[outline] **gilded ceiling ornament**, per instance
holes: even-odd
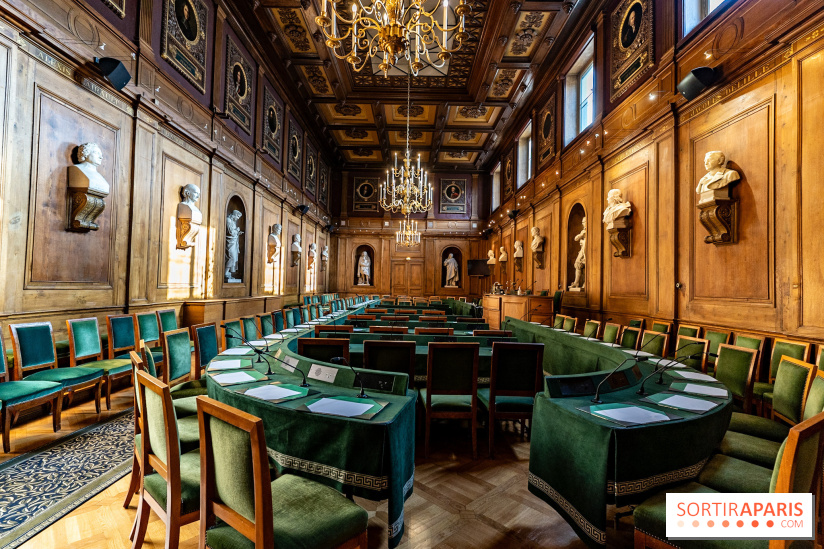
[[[476,118],[480,118],[486,115],[487,111],[487,107],[480,105],[482,106],[464,106],[459,109],[459,113],[462,117],[475,119]]]
[[[329,93],[330,89],[326,79],[319,67],[315,66],[307,66],[304,70],[308,80],[313,89],[318,93],[323,94]]]
[[[397,113],[404,117],[408,117],[413,118],[419,117],[423,115],[424,111],[423,107],[418,105],[402,105],[397,108]]]
[[[302,25],[300,20],[294,10],[285,8],[277,9],[283,24],[283,30],[295,49],[302,52],[311,50],[306,29]]]
[[[528,53],[542,26],[545,14],[540,12],[528,12],[519,25],[519,30],[515,33],[513,42],[510,48],[510,54],[520,56]]]
[[[362,113],[362,109],[357,105],[350,104],[344,103],[340,103],[335,105],[335,111],[339,114],[343,116],[356,116]]]
[[[344,131],[344,132],[347,137],[354,139],[366,139],[368,136],[368,132],[365,130],[357,128],[351,128]]]
[[[475,139],[477,135],[475,131],[471,130],[463,130],[461,131],[453,132],[452,137],[457,141],[471,141]]]
[[[468,154],[464,151],[452,151],[447,153],[447,157],[449,158],[456,159],[466,159]]]
[[[514,84],[514,80],[517,74],[516,69],[504,69],[499,72],[492,86],[492,91],[491,95],[497,97],[502,97],[507,95]]]
[[[369,157],[373,155],[373,150],[371,149],[361,147],[354,150],[353,149],[353,154],[354,156],[363,157]]]
[[[399,132],[399,137],[403,139],[418,140],[422,138],[424,134],[419,130],[411,129],[403,132]]]

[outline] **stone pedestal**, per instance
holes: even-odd
[[[699,201],[697,207],[700,213],[698,218],[709,234],[704,239],[705,243],[718,245],[731,244],[737,241],[737,200],[732,198],[730,186],[716,190],[709,190],[699,195]]]

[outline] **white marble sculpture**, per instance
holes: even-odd
[[[513,255],[516,258],[524,258],[523,242],[517,239],[514,243],[514,247],[515,249]]]
[[[489,250],[488,253],[488,259],[487,263],[488,265],[492,265],[496,263],[495,256],[495,254],[493,250]]]
[[[275,257],[279,257],[281,246],[280,235],[282,232],[282,225],[278,223],[271,225],[271,229],[267,239],[268,255],[267,262],[270,264],[275,262]]]
[[[606,230],[613,229],[615,221],[620,218],[629,217],[632,212],[632,208],[631,203],[623,200],[622,194],[620,189],[612,189],[608,192],[607,201],[607,206],[603,213],[603,222],[606,226]]]
[[[105,208],[104,198],[109,195],[110,189],[109,183],[105,179],[96,169],[103,161],[102,149],[95,143],[86,143],[79,146],[77,153],[78,164],[68,166],[69,220],[69,229],[84,232],[91,230],[98,230],[99,226],[95,221]]]
[[[180,192],[181,202],[177,205],[176,220],[176,248],[184,250],[195,245],[195,241],[202,223],[202,213],[195,204],[199,198],[200,194],[200,189],[195,185],[190,183],[180,188]]]
[[[500,248],[500,254],[498,260],[499,262],[504,263],[508,261],[508,254],[503,246],[501,247]]]
[[[301,239],[300,234],[294,234],[292,237],[291,251],[292,257],[292,266],[294,267],[299,265],[302,252]]]
[[[358,262],[357,278],[358,282],[357,285],[370,285],[371,269],[371,261],[367,252],[364,250],[361,255]]]
[[[328,263],[329,255],[329,249],[328,245],[326,245],[322,248],[321,253],[321,271],[325,271]]]
[[[740,176],[737,171],[726,168],[727,160],[722,151],[711,151],[706,153],[704,160],[704,166],[708,171],[699,181],[696,191],[700,196],[699,201],[712,199],[712,193],[707,192],[722,189],[734,182],[739,180]]]
[[[309,247],[308,254],[307,253],[308,258],[308,262],[307,267],[310,270],[314,268],[317,249],[316,243],[312,242]]]
[[[446,274],[445,287],[450,288],[457,288],[459,279],[459,264],[454,258],[451,252],[443,264],[446,269]]]
[[[239,267],[238,261],[239,255],[240,236],[245,233],[240,230],[238,222],[242,216],[241,212],[237,210],[233,210],[226,219],[226,228],[227,232],[226,239],[226,263],[225,278],[227,283],[235,283],[242,282],[242,280],[233,276]]]
[[[539,227],[534,227],[530,230],[532,235],[531,248],[532,252],[543,252],[545,237],[541,236]]]
[[[574,263],[575,275],[575,279],[569,287],[569,290],[578,291],[582,290],[584,288],[585,280],[585,274],[586,258],[585,254],[586,246],[586,236],[587,232],[586,217],[582,218],[582,230],[573,240],[580,243],[580,249]]]

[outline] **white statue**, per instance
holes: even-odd
[[[569,289],[582,289],[585,283],[584,276],[586,261],[585,253],[586,245],[586,235],[587,231],[586,220],[586,216],[582,220],[582,230],[573,240],[579,243],[581,247],[574,263],[575,273],[575,279]]]
[[[539,227],[536,226],[531,229],[532,238],[531,247],[532,252],[543,252],[545,237],[541,236]]]
[[[271,225],[271,229],[267,239],[268,255],[267,263],[274,263],[274,258],[280,254],[281,242],[279,237],[282,232],[282,225],[278,223]]]
[[[371,267],[371,261],[367,252],[364,249],[359,259],[358,264],[357,277],[358,281],[357,285],[370,285]]]
[[[445,287],[454,288],[458,287],[459,275],[459,264],[454,258],[451,252],[443,264],[446,268],[446,276]]]
[[[502,245],[500,248],[500,255],[498,259],[499,262],[504,263],[508,261],[508,255],[504,247]]]
[[[312,242],[309,247],[308,254],[308,264],[306,268],[311,269],[314,267],[317,248],[316,243]]]
[[[299,234],[294,234],[292,237],[291,251],[292,257],[292,266],[298,266],[299,264],[302,251],[301,242],[301,238]]]
[[[495,258],[495,254],[493,250],[489,250],[488,253],[488,259],[487,264],[490,265],[494,265],[496,262]]]
[[[603,213],[603,222],[608,230],[613,228],[614,223],[616,219],[630,216],[632,212],[632,207],[629,201],[624,202],[620,189],[612,189],[608,192],[607,201],[607,206]]]
[[[696,192],[700,195],[708,191],[722,189],[741,178],[737,171],[726,168],[727,161],[723,151],[711,151],[706,153],[704,161],[704,165],[708,172],[699,181]]]
[[[181,202],[177,205],[176,220],[176,231],[177,249],[186,249],[195,245],[195,241],[202,223],[202,214],[195,202],[199,199],[200,193],[200,189],[195,185],[190,183],[184,186],[180,190]]]
[[[78,164],[68,166],[68,206],[69,212],[68,229],[73,231],[86,232],[100,229],[96,220],[105,208],[104,198],[109,194],[110,189],[109,184],[97,170],[103,159],[100,147],[95,143],[86,143],[79,146],[77,152]]]
[[[322,248],[321,253],[321,271],[325,271],[328,263],[329,255],[329,249],[328,245],[326,245]]]
[[[524,258],[523,242],[517,239],[514,243],[515,252],[514,250],[513,256],[516,258]]]
[[[240,282],[243,280],[232,277],[239,267],[238,263],[239,251],[239,237],[245,233],[239,229],[238,222],[242,216],[241,212],[237,210],[233,210],[227,218],[226,223],[227,234],[226,239],[226,267],[225,274],[226,282]]]

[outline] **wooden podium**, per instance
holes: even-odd
[[[533,322],[545,322],[552,318],[553,310],[553,301],[552,296],[540,296],[530,295],[526,296],[485,294],[483,298],[483,304],[484,318],[489,325],[490,329],[500,329],[501,323],[507,316],[522,320]]]

